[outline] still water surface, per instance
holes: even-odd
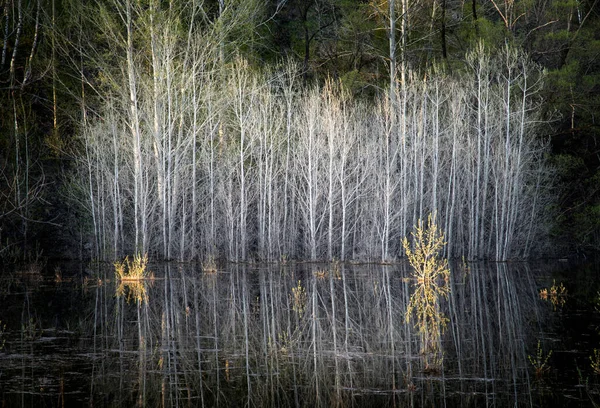
[[[418,332],[412,323],[405,323],[405,312],[414,284],[405,265],[255,264],[228,264],[216,273],[205,274],[198,265],[172,264],[150,264],[154,278],[138,283],[116,283],[112,265],[49,265],[44,271],[26,270],[8,271],[0,283],[0,395],[2,407],[39,407],[87,406],[102,407],[161,406],[241,407],[366,406],[428,407],[589,406],[600,404],[600,380],[592,366],[594,349],[600,349],[597,266],[571,266],[563,263],[533,264],[452,264],[451,295],[439,306],[449,321],[442,337],[443,361],[439,370],[427,370]],[[553,298],[550,288],[562,283],[566,291]]]

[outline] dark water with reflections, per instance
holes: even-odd
[[[51,265],[40,272],[34,269],[6,271],[0,285],[0,402],[5,407],[52,407],[75,406],[112,407],[147,406],[353,407],[372,406],[423,407],[592,406],[600,403],[600,379],[592,367],[594,349],[600,349],[600,314],[598,268],[589,265],[571,266],[565,263],[531,264],[452,264],[451,296],[440,305],[449,320],[441,341],[444,358],[440,370],[426,370],[418,331],[405,321],[405,311],[414,285],[405,266],[304,264],[229,264],[215,274],[204,274],[199,266],[183,264],[150,264],[154,279],[118,286],[112,265]],[[565,289],[552,296],[551,286],[563,283]]]

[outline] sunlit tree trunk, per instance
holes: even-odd
[[[301,108],[303,112],[297,123],[300,138],[298,156],[296,163],[299,178],[297,187],[299,203],[301,203],[305,226],[309,258],[313,260],[317,259],[319,242],[319,235],[322,229],[323,217],[327,214],[324,209],[325,201],[323,196],[327,190],[322,177],[325,170],[323,153],[325,149],[324,139],[321,131],[322,127],[320,113],[323,107],[318,89],[313,89],[302,101]]]
[[[146,253],[146,225],[144,199],[144,186],[142,172],[141,131],[138,110],[138,105],[137,82],[134,61],[132,7],[131,0],[127,0],[125,5],[126,31],[127,35],[126,39],[127,43],[126,48],[127,72],[128,82],[130,118],[130,129],[133,142],[134,178],[134,214],[135,236],[135,249],[136,253]]]

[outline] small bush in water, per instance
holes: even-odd
[[[433,216],[429,215],[426,226],[421,219],[412,234],[412,248],[407,238],[403,238],[403,246],[412,269],[412,274],[416,282],[414,289],[407,308],[405,318],[407,323],[415,318],[415,326],[420,333],[422,345],[422,352],[426,357],[426,370],[433,370],[442,363],[442,356],[440,339],[448,320],[440,309],[441,298],[447,298],[450,290],[449,282],[450,274],[447,260],[441,258],[441,252],[446,244],[443,233],[436,224]],[[427,358],[428,354],[432,358]]]

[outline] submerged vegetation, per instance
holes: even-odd
[[[118,281],[129,281],[142,280],[148,276],[147,269],[148,257],[147,253],[143,255],[135,254],[131,262],[127,256],[123,261],[114,263],[115,271],[115,275]]]
[[[213,274],[217,273],[217,265],[214,256],[210,255],[209,254],[202,264],[202,271],[206,274]]]
[[[123,261],[114,263],[115,275],[118,285],[116,289],[116,293],[117,297],[121,297],[127,294],[127,301],[133,300],[136,301],[138,305],[147,301],[148,297],[146,285],[146,279],[153,279],[153,275],[147,271],[148,258],[147,254],[142,255],[136,254],[131,261],[126,257]]]
[[[557,286],[556,281],[553,281],[553,285],[549,288],[544,288],[540,289],[539,294],[540,298],[544,300],[550,301],[555,308],[564,306],[568,293],[566,288],[561,281]]]
[[[548,361],[552,354],[552,349],[545,355],[540,342],[538,339],[536,352],[535,356],[528,355],[528,359],[534,370],[535,376],[537,379],[541,379],[550,369],[550,364],[549,366]]]
[[[298,280],[297,286],[291,288],[291,293],[290,297],[292,306],[292,310],[298,314],[299,316],[303,315],[304,311],[306,307],[307,299],[306,290],[302,285],[302,281]]]
[[[593,349],[593,354],[589,357],[590,361],[590,365],[592,369],[595,374],[600,375],[600,350],[598,349]]]
[[[443,358],[443,351],[441,347],[441,336],[448,322],[447,318],[441,309],[441,300],[448,298],[450,291],[450,271],[447,260],[439,258],[445,245],[444,236],[435,222],[435,217],[429,214],[426,226],[423,221],[419,220],[412,235],[412,247],[407,238],[403,239],[403,246],[412,269],[411,273],[415,280],[414,289],[407,307],[405,317],[407,324],[413,319],[421,337],[421,352],[425,356],[426,370],[435,371],[441,366]]]

